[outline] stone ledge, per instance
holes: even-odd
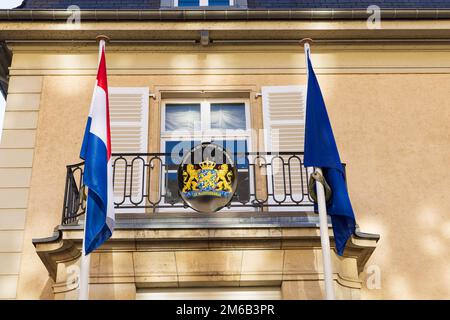
[[[312,278],[319,279],[321,272],[320,237],[318,227],[309,225],[285,227],[274,226],[268,227],[259,226],[252,228],[235,228],[165,229],[119,229],[108,242],[95,252],[96,257],[104,256],[105,261],[114,261],[115,266],[104,267],[91,274],[92,282],[124,282],[137,281],[141,282],[155,280],[156,278],[171,282],[175,281],[180,282],[180,277],[190,281],[186,277],[199,280],[215,277],[227,277],[227,265],[205,265],[201,257],[222,252],[217,263],[221,264],[222,255],[234,255],[237,259],[233,265],[238,266],[238,277],[232,276],[232,280],[240,282],[241,278],[247,281],[258,281],[263,278],[280,281],[284,279],[305,279],[305,273],[317,274]],[[82,230],[79,226],[57,228],[53,237],[33,240],[37,252],[52,278],[56,280],[58,264],[75,261],[81,256]],[[379,237],[375,235],[365,235],[357,232],[348,243],[343,258],[333,254],[333,262],[335,266],[335,278],[341,285],[354,288],[360,286],[358,275],[373,252]],[[188,268],[189,272],[181,272],[179,262],[169,257],[165,267],[148,261],[141,261],[138,266],[134,265],[139,254],[153,255],[158,254],[179,255],[198,258],[193,266]],[[271,260],[274,265],[273,270],[266,270],[266,265],[259,269],[258,264],[242,270],[242,261],[244,253],[252,253],[258,256],[270,257],[280,259],[281,266]],[[290,269],[286,269],[285,254],[286,253],[304,252],[308,261],[304,261],[307,265],[297,264],[296,261],[290,262]],[[117,257],[125,255],[128,259],[117,266],[119,260],[111,256]],[[127,265],[125,274],[116,268]],[[168,275],[163,271],[170,266]],[[334,253],[334,241],[330,242]],[[195,270],[196,266],[207,269]],[[217,267],[225,272],[219,273]],[[330,228],[331,240],[333,240],[332,233]],[[306,268],[302,272],[302,266]]]
[[[54,235],[51,237],[39,239],[33,239],[33,243],[36,249],[36,252],[45,266],[48,271],[50,277],[55,281],[57,276],[57,272],[58,264],[71,261],[78,259],[81,255],[80,247],[76,247],[73,241],[69,240],[62,240],[62,231],[55,231]]]

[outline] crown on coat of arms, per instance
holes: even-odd
[[[215,168],[216,164],[214,161],[213,161],[208,160],[204,161],[200,163],[199,162],[199,166],[202,168],[200,169],[207,170],[213,170]]]

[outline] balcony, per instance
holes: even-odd
[[[262,152],[254,153],[234,154],[237,171],[238,187],[232,201],[220,212],[240,213],[244,215],[253,215],[264,216],[279,212],[290,212],[290,216],[300,212],[313,212],[313,203],[308,191],[309,176],[312,170],[303,167],[303,152],[282,152],[278,153]],[[176,217],[192,216],[193,212],[178,194],[178,183],[176,171],[179,165],[172,161],[171,154],[163,153],[152,153],[140,154],[124,153],[122,154],[113,154],[113,178],[116,212],[119,218],[131,215],[138,216],[169,217],[177,213]],[[86,191],[83,181],[84,163],[67,166],[67,172],[62,219],[62,226],[78,224],[78,220],[84,215],[86,207]]]
[[[178,195],[178,185],[174,179],[177,167],[170,154],[158,153],[132,154],[113,154],[116,219],[116,231],[111,239],[97,253],[103,259],[111,259],[111,253],[118,253],[117,257],[127,256],[138,261],[143,257],[158,255],[174,257],[178,253],[185,254],[201,264],[208,264],[210,257],[226,263],[225,271],[230,268],[228,262],[235,256],[256,255],[265,259],[280,259],[280,267],[285,256],[295,257],[300,254],[301,259],[310,259],[306,264],[316,265],[316,256],[321,243],[318,228],[318,215],[314,213],[314,205],[308,192],[309,175],[311,170],[303,167],[303,152],[255,153],[235,154],[233,160],[237,169],[238,188],[230,204],[218,212],[209,214],[197,213],[187,206]],[[56,281],[60,264],[78,259],[81,253],[83,227],[82,222],[86,207],[86,189],[83,183],[84,163],[67,166],[67,173],[62,221],[51,237],[32,240],[37,252],[52,278]],[[353,280],[349,282],[348,273],[343,281],[344,285],[354,282],[359,285],[358,275],[363,269],[376,246],[379,236],[361,233],[358,228],[347,245],[346,256],[354,259]],[[140,285],[168,287],[172,284],[173,272],[166,269],[157,272],[163,277],[153,277],[155,270],[148,267],[144,277],[133,268],[133,281],[139,281]],[[227,273],[223,276],[215,267],[206,273],[189,270],[189,280],[194,274],[200,285],[218,280],[235,285],[236,275]],[[245,274],[246,280],[241,280],[252,284],[270,279],[271,283],[281,283],[287,277],[299,277],[305,272],[285,274],[277,270],[276,274],[253,275]],[[176,282],[191,284],[183,272],[176,271]],[[105,273],[99,278],[94,277],[99,283],[104,280]],[[153,265],[141,262],[141,266]],[[337,276],[338,282],[345,277]],[[173,260],[175,264],[181,260]]]

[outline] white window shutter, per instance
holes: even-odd
[[[113,153],[148,153],[148,120],[149,98],[149,89],[145,87],[111,87],[109,91],[110,119],[111,125],[111,141]],[[132,205],[130,198],[125,198],[123,194],[130,195],[133,202],[139,202],[142,196],[142,182],[143,180],[145,189],[145,180],[143,176],[143,168],[142,161],[136,162],[133,172],[133,177],[131,177],[131,171],[129,167],[125,176],[125,161],[117,161],[115,167],[114,186],[115,202],[121,202],[125,200],[123,205]],[[134,157],[126,157],[129,165]],[[130,186],[133,180],[132,189]],[[143,157],[144,161],[147,158]],[[137,212],[137,209],[132,212]],[[124,189],[126,185],[127,190]]]
[[[271,86],[262,88],[263,107],[266,151],[279,152],[288,152],[286,151],[299,152],[304,150],[304,132],[305,118],[306,90],[306,86]]]
[[[263,113],[265,145],[267,152],[304,152],[304,146],[305,117],[306,101],[306,86],[294,85],[296,86],[268,86],[262,88]],[[283,177],[282,161],[275,157],[268,157],[269,162],[273,158],[273,164],[268,174],[273,175],[274,190],[272,190],[270,178],[269,181],[269,192],[274,194],[275,198],[281,201],[284,198],[285,194],[290,192],[289,183],[292,187],[292,197],[297,200],[302,198],[306,191],[306,173],[301,169],[299,161],[295,159],[291,159],[291,176],[290,180],[287,166],[285,166],[285,176]],[[290,156],[281,156],[287,162]],[[287,194],[286,202],[289,202],[290,198]],[[302,161],[304,157],[300,157]]]

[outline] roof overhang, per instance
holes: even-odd
[[[362,10],[245,10],[234,9],[230,10],[81,10],[80,15],[80,24],[68,24],[74,12],[63,10],[0,10],[0,22],[3,26],[0,35],[0,41],[49,41],[94,41],[97,35],[101,33],[105,34],[115,41],[200,41],[200,31],[207,30],[212,42],[244,41],[248,44],[261,41],[274,43],[285,42],[295,42],[305,37],[324,42],[350,40],[354,41],[417,40],[450,39],[450,10],[381,10],[381,28],[373,29],[367,22],[372,13]]]
[[[95,44],[95,39],[100,33],[110,37],[112,45],[124,49],[124,43],[133,43],[139,45],[183,45],[201,44],[207,30],[210,43],[214,45],[292,44],[297,45],[302,38],[311,38],[318,44],[374,44],[386,43],[439,44],[448,45],[450,41],[450,9],[416,10],[381,10],[381,25],[379,29],[368,28],[367,20],[373,14],[364,10],[243,10],[238,9],[224,10],[81,10],[80,14],[81,25],[66,23],[74,12],[63,10],[0,10],[0,42],[6,43],[10,49],[39,46],[51,51],[50,42],[59,45],[75,46],[79,49],[90,43]],[[12,55],[5,45],[0,54],[2,80],[7,80]],[[6,82],[2,81],[2,88],[6,92]]]
[[[207,9],[193,9],[189,10],[175,9],[163,9],[159,10],[81,10],[82,19],[86,21],[102,21],[106,20],[123,21],[163,21],[170,20],[174,21],[235,20],[347,20],[366,20],[373,15],[372,11],[364,9],[292,9],[288,10],[280,9],[248,9],[244,10],[240,9],[229,9],[225,10]],[[69,10],[0,10],[0,21],[40,21],[45,20],[49,21],[66,20],[73,15],[73,11]],[[380,12],[382,20],[417,19],[450,19],[450,9],[382,9]]]

